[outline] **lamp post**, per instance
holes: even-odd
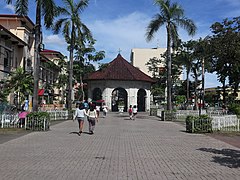
[[[199,105],[199,117],[201,115],[202,103],[202,99],[204,91],[202,88],[200,89],[198,89],[198,94],[200,102]]]

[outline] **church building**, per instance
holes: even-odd
[[[124,111],[126,112],[129,106],[137,105],[139,112],[150,111],[150,90],[151,86],[154,81],[151,77],[147,75],[132,65],[119,54],[118,54],[116,58],[108,64],[108,65],[105,69],[99,70],[89,75],[87,79],[88,89],[88,97],[94,101],[104,101],[110,110],[114,112],[118,111],[120,106],[124,106]]]

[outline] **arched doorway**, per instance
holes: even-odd
[[[145,101],[146,95],[146,91],[143,89],[139,89],[137,95],[137,101],[138,111],[140,112],[144,112],[145,110],[145,108],[146,104],[145,106],[146,100]]]
[[[103,99],[102,98],[102,92],[100,88],[95,88],[93,91],[92,97],[94,98],[91,100],[95,101]]]
[[[112,93],[112,110],[113,112],[117,112],[119,110],[118,107],[119,106],[121,105],[124,106],[124,110],[126,113],[128,105],[127,104],[127,96],[128,98],[127,91],[123,88],[117,88],[113,90]]]

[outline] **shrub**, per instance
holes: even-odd
[[[38,131],[42,131],[49,130],[50,122],[50,117],[49,113],[45,112],[31,112],[31,113],[27,115],[27,123],[26,125],[27,129],[35,130]]]
[[[173,111],[167,110],[165,111],[164,112],[165,115],[164,120],[167,121],[172,121],[177,119],[176,116],[176,110],[171,110]]]
[[[197,133],[212,132],[212,119],[207,115],[201,115],[199,116],[187,116],[186,121],[186,131],[192,133]]]
[[[240,104],[234,104],[236,103],[232,104],[229,106],[229,111],[232,112],[238,116],[239,119],[240,117]]]

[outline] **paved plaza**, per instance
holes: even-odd
[[[96,125],[95,134],[93,135],[88,134],[88,124],[85,123],[84,133],[80,136],[77,134],[78,130],[77,122],[70,120],[51,126],[51,130],[46,132],[33,132],[5,142],[0,145],[0,180],[91,180],[180,180],[235,180],[240,179],[240,149],[223,142],[202,134],[194,134],[186,133],[184,126],[171,122],[160,121],[155,117],[149,116],[145,113],[140,113],[135,121],[129,119],[126,114],[109,113],[106,118],[100,118],[100,122]]]

